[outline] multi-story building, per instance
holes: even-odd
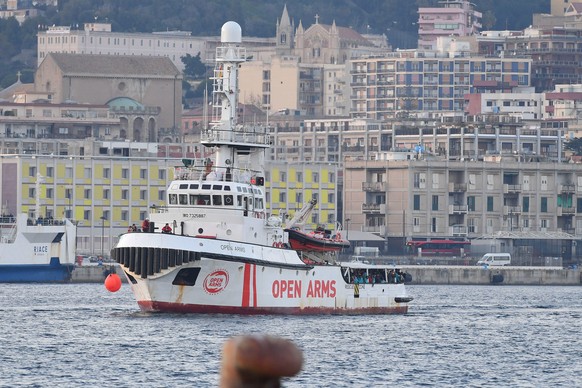
[[[464,96],[484,88],[504,88],[530,85],[531,67],[531,59],[522,57],[452,56],[448,53],[411,51],[391,53],[385,56],[356,59],[350,61],[351,115],[355,117],[364,117],[382,120],[424,111],[436,114],[440,112],[456,112],[461,116],[464,105]]]
[[[166,205],[166,189],[173,177],[174,167],[181,166],[184,158],[190,159],[201,155],[193,152],[196,146],[177,144],[133,143],[125,146],[123,142],[79,141],[67,141],[54,154],[55,143],[48,140],[20,139],[2,141],[0,152],[0,199],[3,214],[27,213],[33,219],[38,217],[59,219],[66,216],[76,221],[78,234],[77,245],[78,253],[107,254],[117,241],[117,236],[127,231],[129,225],[139,225],[147,215],[150,207]],[[318,205],[306,227],[314,229],[320,223],[332,228],[340,218],[337,214],[339,164],[321,163],[289,163],[281,162],[269,162],[267,171],[269,192],[266,205],[272,214],[293,216],[305,203],[313,198],[318,199]],[[32,148],[23,152],[23,147],[32,144]]]
[[[120,116],[122,132],[120,138],[138,141],[157,142],[160,129],[175,129],[180,127],[180,119],[182,111],[182,75],[169,59],[164,57],[147,57],[139,60],[131,56],[97,55],[51,53],[43,61],[35,73],[34,90],[46,93],[48,101],[55,103],[69,103],[109,105]]]
[[[418,50],[436,50],[436,45],[437,37],[462,36],[460,37],[475,35],[479,32],[481,25],[480,21],[482,14],[474,9],[474,4],[467,0],[443,0],[439,1],[440,7],[420,7],[418,10],[419,15],[418,26]]]
[[[413,239],[476,239],[502,232],[498,238],[503,238],[517,256],[562,256],[565,262],[571,261],[572,255],[580,256],[581,252],[576,252],[573,241],[582,238],[582,171],[578,164],[538,162],[532,163],[522,156],[509,154],[492,156],[484,161],[464,161],[453,162],[442,159],[417,158],[411,153],[397,153],[378,160],[362,160],[346,161],[344,183],[345,218],[349,218],[352,228],[375,233],[385,238],[387,251],[401,254],[406,241]]]
[[[191,32],[181,31],[170,31],[147,33],[112,32],[110,23],[85,23],[82,29],[65,26],[53,26],[43,31],[39,31],[37,37],[37,60],[39,65],[49,53],[95,54],[100,55],[160,56],[168,57],[178,69],[183,70],[184,65],[181,59],[187,55],[195,56],[199,54],[202,62],[207,63],[212,63],[216,48],[220,43],[220,36],[191,36]],[[275,42],[274,38],[243,37],[243,43],[247,49],[247,53],[257,59],[262,57],[262,51],[266,50],[270,54],[274,51]]]
[[[543,28],[527,28],[520,34],[512,34],[506,38],[505,57],[516,55],[525,55],[532,58],[531,71],[531,85],[535,87],[537,92],[552,91],[557,84],[582,84],[582,69],[579,65],[582,60],[582,24],[575,28],[564,28],[564,26]]]

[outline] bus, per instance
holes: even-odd
[[[418,255],[419,251],[419,247],[421,249],[420,254],[423,256],[445,256],[452,257],[454,256],[459,257],[468,255],[470,252],[470,246],[471,242],[466,240],[451,240],[443,239],[441,240],[430,240],[426,241],[414,240],[407,242],[407,245],[411,254]]]

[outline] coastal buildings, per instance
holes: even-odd
[[[162,57],[149,57],[137,58],[129,56],[51,53],[42,61],[35,74],[34,90],[46,93],[48,101],[55,103],[75,103],[108,104],[120,116],[122,131],[120,138],[141,141],[157,142],[159,129],[179,128],[182,109],[182,75],[169,59]]]
[[[350,114],[355,117],[370,118],[386,120],[398,117],[400,113],[408,115],[424,111],[429,114],[450,113],[462,113],[466,94],[484,90],[497,90],[518,86],[530,86],[531,59],[525,57],[473,56],[461,53],[453,54],[434,51],[405,51],[389,53],[381,57],[373,57],[350,60],[351,109]]]
[[[582,237],[582,170],[579,164],[535,161],[524,155],[509,153],[488,156],[482,161],[473,160],[455,161],[421,156],[413,154],[388,153],[373,160],[347,160],[344,167],[344,187],[345,216],[353,227],[384,236],[387,251],[404,253],[403,246],[411,239],[422,240],[456,238],[461,239],[477,239],[492,235],[506,244],[503,251],[509,251],[517,257],[562,256],[565,263],[577,262],[582,255],[573,241]]]

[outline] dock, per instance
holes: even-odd
[[[103,283],[108,274],[113,270],[120,276],[122,282],[126,282],[126,278],[123,273],[123,271],[119,265],[115,264],[95,265],[91,264],[91,265],[76,266],[71,275],[71,283]]]
[[[515,266],[494,267],[474,266],[453,266],[431,265],[404,265],[398,267],[412,276],[412,284],[436,285],[440,284],[457,285],[485,285],[489,284],[512,285],[582,285],[582,272],[580,268],[570,269],[565,269],[561,267],[533,267],[525,266],[521,267]]]
[[[582,285],[582,272],[581,268],[571,269],[565,269],[561,267],[519,267],[515,266],[497,267],[465,266],[427,265],[398,265],[403,271],[412,275],[411,285],[486,285],[490,284],[511,285]],[[120,265],[106,265],[89,265],[76,267],[72,274],[71,283],[102,283],[113,268],[125,283],[126,279]]]

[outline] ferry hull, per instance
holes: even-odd
[[[222,240],[157,234],[134,233],[122,236],[117,246],[112,252],[112,257],[120,264],[126,275],[139,306],[143,311],[177,313],[258,315],[256,314],[322,315],[406,314],[410,300],[402,283],[388,283],[385,278],[379,283],[356,284],[348,281],[348,274],[365,271],[364,267],[356,268],[347,263],[330,265],[307,265],[302,262],[295,251]]]
[[[59,259],[57,258],[52,258],[50,264],[44,264],[0,265],[0,283],[65,283],[70,281],[72,272],[74,268],[74,264],[60,264]]]

